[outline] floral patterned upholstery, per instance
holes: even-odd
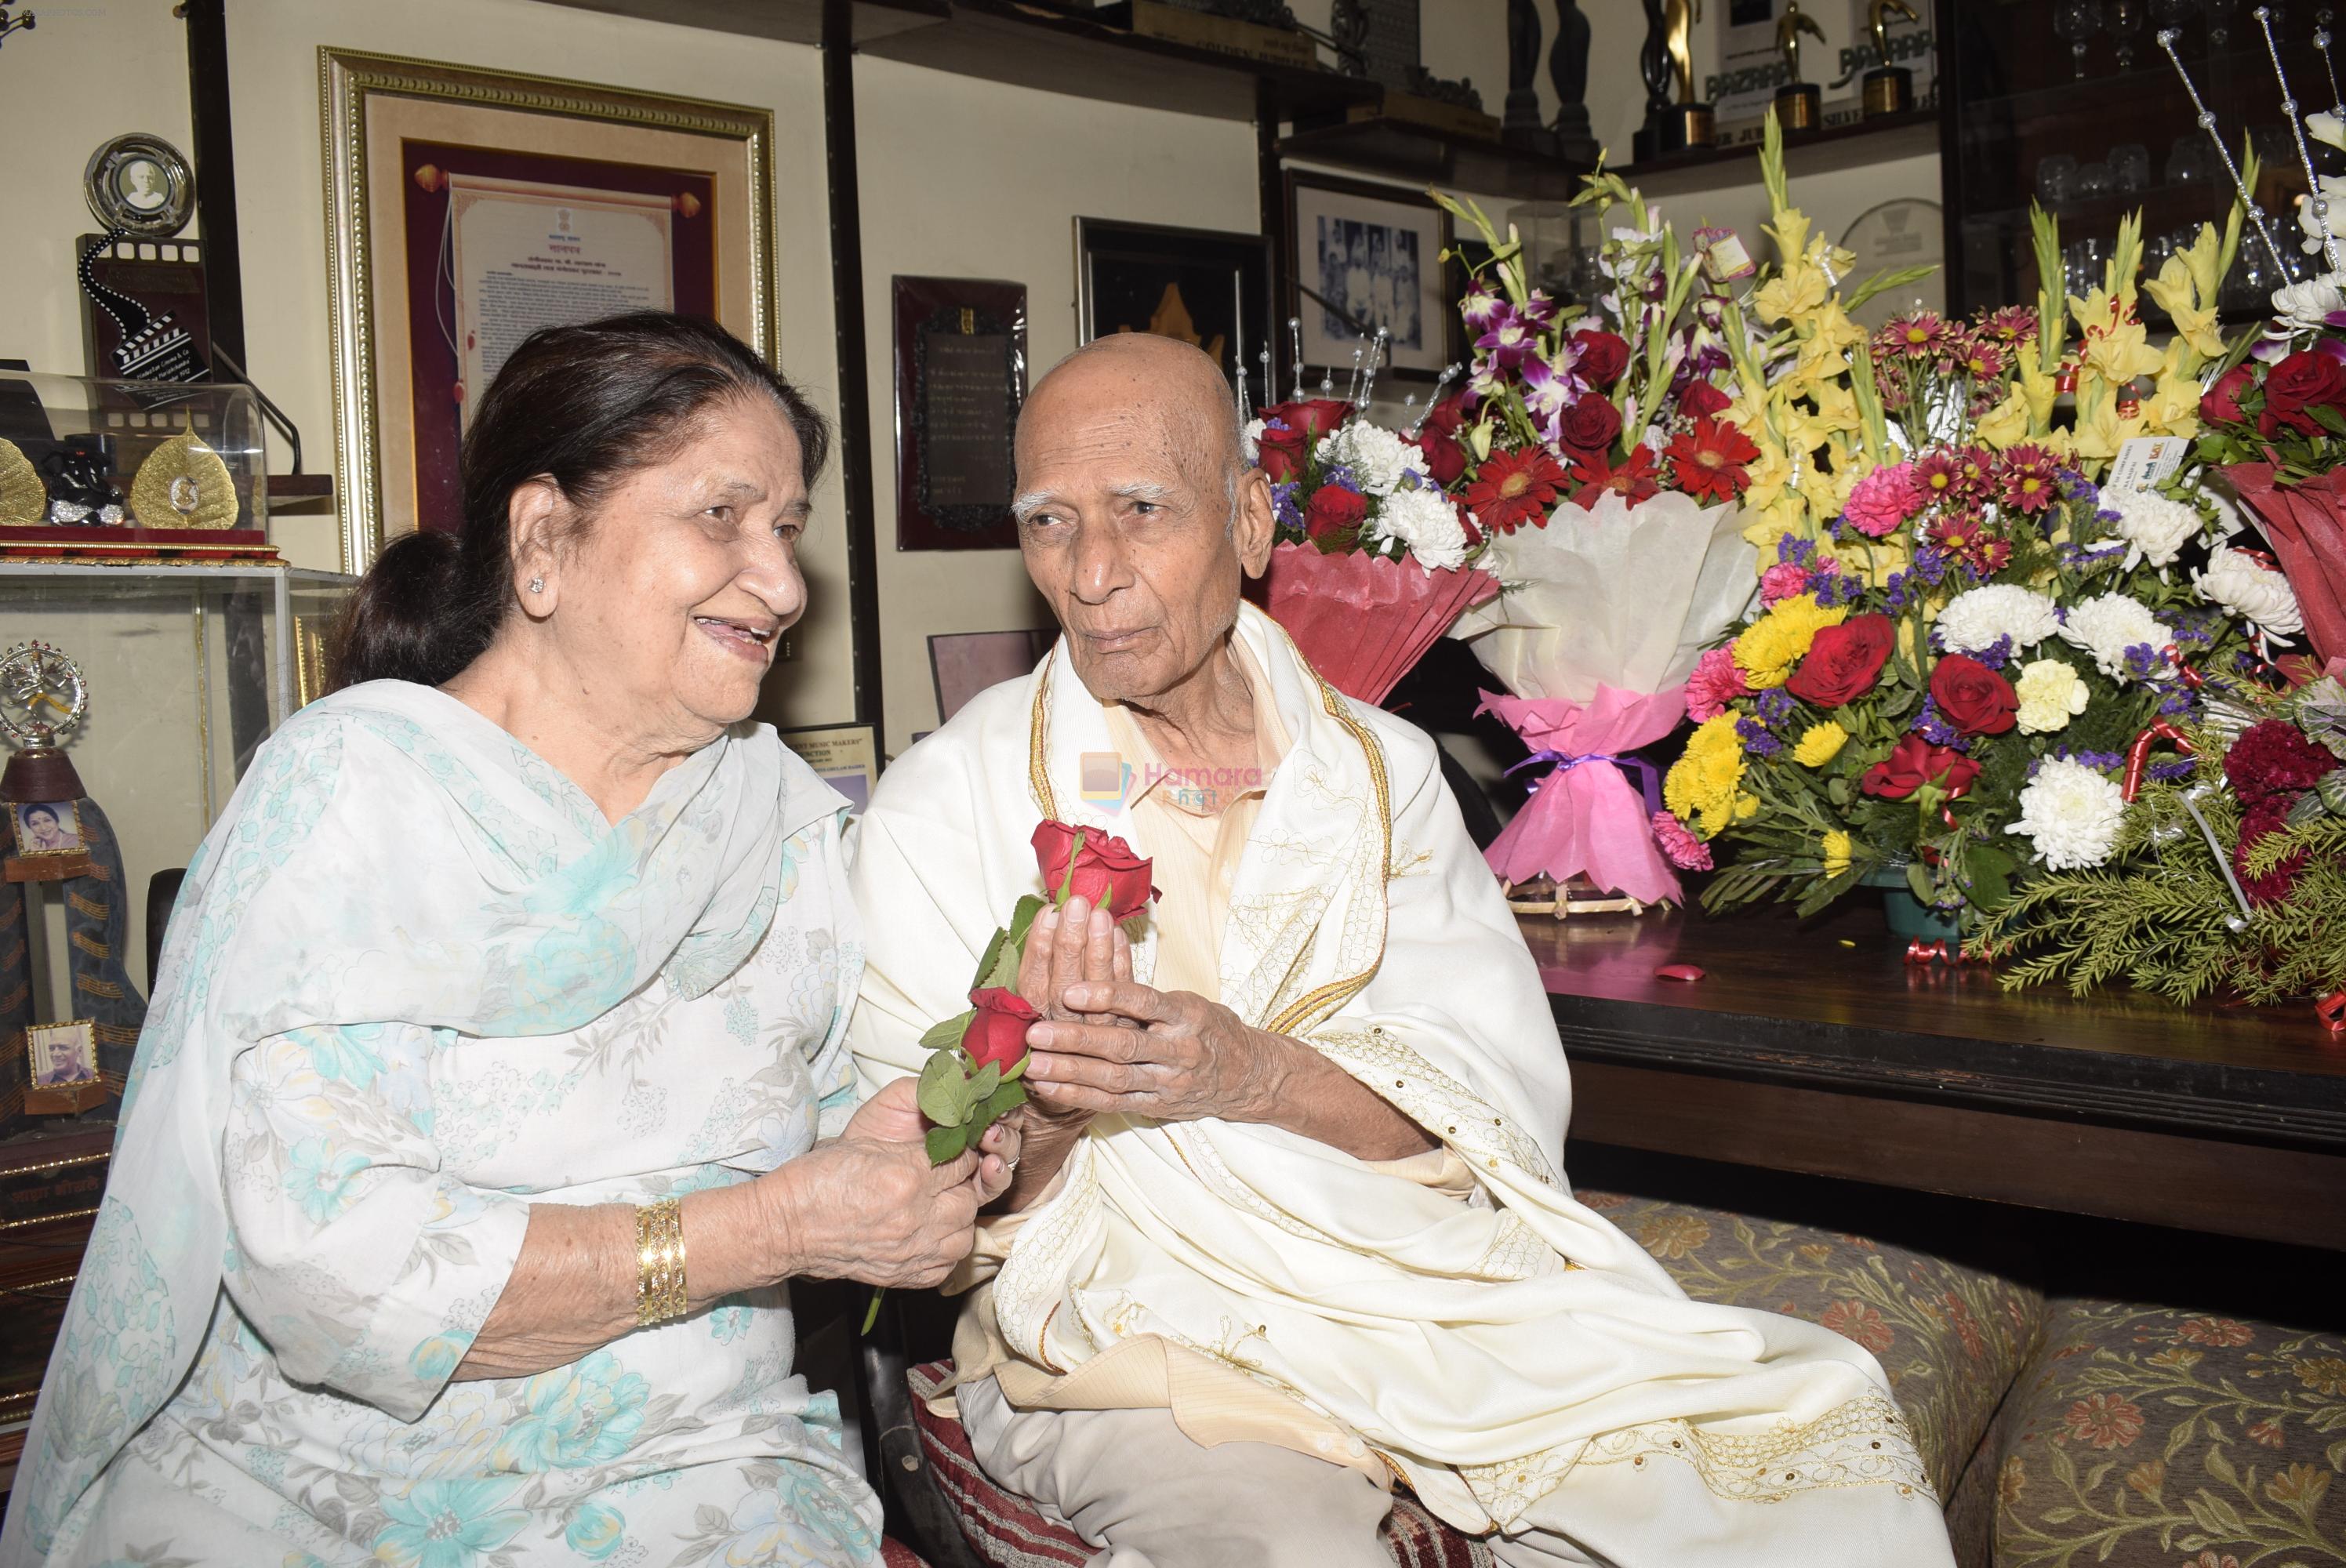
[[[1995,1568],[2295,1568],[2346,1562],[2346,1337],[2143,1304],[2073,1299],[2054,1302],[2045,1339],[1995,1424]]]
[[[1924,1253],[1843,1234],[1679,1203],[1584,1190],[1576,1195],[1653,1253],[1687,1293],[1698,1300],[1755,1308],[1816,1321],[1873,1351],[1888,1376],[1941,1498],[1953,1498],[1957,1481],[1979,1447],[2002,1397],[2026,1362],[2042,1329],[2045,1307],[2041,1293],[2013,1279]]]

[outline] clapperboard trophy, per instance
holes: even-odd
[[[210,380],[209,336],[200,249],[194,241],[176,239],[192,214],[195,185],[189,165],[177,150],[156,137],[134,133],[107,142],[94,154],[86,171],[86,195],[105,233],[84,237],[78,247],[77,274],[84,298],[88,372],[95,377],[156,382],[192,382]]]

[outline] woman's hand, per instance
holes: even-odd
[[[869,1136],[883,1142],[919,1142],[924,1139],[928,1124],[917,1106],[917,1080],[906,1077],[885,1085],[857,1110],[845,1129],[846,1135]],[[981,1156],[975,1180],[981,1204],[992,1201],[1009,1186],[1020,1156],[1024,1120],[1015,1114],[996,1121],[980,1139]]]
[[[985,1195],[979,1185],[981,1156],[968,1152],[942,1166],[931,1167],[922,1136],[913,1080],[890,1084],[858,1111],[844,1132],[760,1179],[769,1189],[780,1275],[853,1279],[883,1287],[918,1288],[939,1285],[973,1247],[975,1214]],[[1015,1133],[1005,1133],[1015,1160]],[[1005,1186],[1010,1173],[1002,1168],[996,1178]]]

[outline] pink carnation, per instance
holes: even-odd
[[[1658,843],[1672,864],[1682,871],[1707,871],[1713,869],[1713,856],[1708,845],[1689,832],[1674,814],[1666,810],[1653,813],[1651,823]]]
[[[1771,606],[1783,599],[1798,596],[1808,589],[1808,570],[1796,563],[1782,563],[1767,569],[1761,577],[1761,604]]]
[[[1843,519],[1863,535],[1877,538],[1889,535],[1911,518],[1920,508],[1923,499],[1914,484],[1911,465],[1902,463],[1880,467],[1858,481],[1844,509]]]
[[[1703,653],[1688,683],[1688,717],[1698,724],[1719,715],[1734,699],[1750,695],[1750,690],[1734,659],[1732,645]]]

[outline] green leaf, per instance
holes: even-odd
[[[984,952],[971,984],[972,991],[984,988],[999,983],[988,979],[997,969],[1002,952],[1008,942],[1008,932],[998,927]]]
[[[1008,928],[1008,940],[1022,954],[1028,932],[1035,919],[1046,905],[1046,901],[1039,895],[1029,894],[1021,897],[1014,907],[1013,918]]]
[[[1071,895],[1076,869],[1085,847],[1086,830],[1077,828],[1072,838],[1064,878],[1053,899],[1054,906],[1063,908]]]
[[[1029,1054],[1023,1054],[1002,1074],[1002,1082],[1007,1083],[1015,1082],[1023,1077],[1031,1058]]]
[[[962,1125],[931,1127],[926,1135],[926,1150],[933,1166],[946,1164],[958,1157],[964,1150],[972,1135],[972,1128]]]
[[[883,1287],[874,1287],[860,1330],[861,1335],[869,1337],[878,1317],[885,1292]]]
[[[940,1052],[932,1055],[920,1074],[917,1095],[918,1106],[928,1120],[941,1127],[956,1127],[965,1121],[974,1100],[957,1052]]]
[[[930,1051],[951,1050],[960,1046],[968,1028],[975,1017],[975,1010],[972,1009],[933,1025],[923,1034],[919,1043],[923,1048]]]
[[[1001,1082],[1001,1070],[998,1064],[989,1062],[968,1082],[968,1098],[973,1105],[981,1104],[995,1091]]]
[[[1928,907],[1933,903],[1935,893],[1928,869],[1919,860],[1909,863],[1906,872],[1908,887],[1917,900]]]
[[[975,1109],[967,1130],[969,1135],[973,1137],[1026,1100],[1027,1095],[1022,1083],[1006,1082],[1002,1084]]]

